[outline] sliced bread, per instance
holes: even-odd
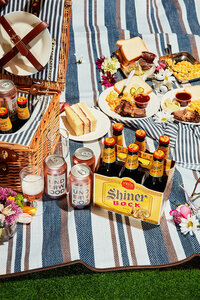
[[[192,95],[192,99],[190,100],[194,101],[195,100],[199,100],[200,98],[200,85],[196,85],[194,86],[189,86],[185,87],[185,88],[184,90]]]
[[[126,88],[125,87],[124,93],[128,93],[129,96],[130,94],[130,89],[133,88],[138,89],[136,88],[142,87],[144,90],[143,94],[148,94],[152,92],[152,89],[150,85],[146,83],[143,79],[138,76],[133,76],[130,81]],[[114,90],[118,93],[120,93],[126,81],[126,79],[123,79],[123,80],[116,82],[114,86]]]
[[[136,37],[128,39],[122,39],[117,41],[116,45],[118,46],[122,56],[125,63],[129,63],[137,60],[142,56],[142,52],[144,51],[148,51],[148,50],[143,40],[138,36],[139,37]]]

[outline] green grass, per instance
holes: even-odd
[[[155,299],[182,299],[200,299],[200,258],[195,256],[191,261],[177,266],[160,269],[144,270],[110,271],[112,272],[95,272],[88,269],[84,266],[80,264],[73,265],[14,277],[0,279],[0,300],[9,299],[82,299]]]

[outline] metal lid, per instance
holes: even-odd
[[[74,165],[71,169],[71,174],[77,178],[82,178],[86,177],[90,175],[91,171],[90,167],[89,167],[86,165],[80,164],[76,164],[78,165]]]
[[[47,157],[46,156],[45,162],[48,167],[52,169],[56,169],[64,165],[65,161],[63,157],[58,155],[51,155]]]
[[[93,151],[89,148],[85,147],[80,147],[82,148],[78,148],[75,152],[74,154],[77,159],[82,160],[90,160],[94,155]]]
[[[15,85],[14,84],[11,80],[5,79],[1,79],[0,82],[0,91],[1,93],[10,91]]]

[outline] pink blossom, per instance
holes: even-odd
[[[97,69],[101,69],[102,65],[103,61],[104,63],[105,57],[101,57],[99,58],[98,58],[96,62],[97,68]]]
[[[180,205],[174,210],[170,211],[170,215],[173,216],[174,222],[178,224],[180,224],[182,222],[181,218],[187,219],[188,215],[192,216],[191,215],[191,210],[188,206],[184,205]]]
[[[102,79],[103,79],[101,83],[101,85],[103,85],[107,87],[109,87],[113,86],[116,82],[116,79],[119,77],[116,77],[109,72],[105,75],[102,75]]]
[[[16,220],[21,213],[23,213],[22,209],[18,206],[16,202],[14,202],[10,199],[7,199],[5,205],[5,206],[9,206],[9,204],[14,212],[13,214],[5,217],[5,224],[6,226],[14,224],[16,221]]]
[[[18,194],[15,192],[10,188],[6,188],[0,187],[0,200],[6,200],[7,197],[12,196],[14,197]]]

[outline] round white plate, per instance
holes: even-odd
[[[152,92],[149,94],[150,98],[150,100],[146,109],[146,117],[140,118],[124,117],[116,113],[110,109],[109,105],[106,100],[107,95],[112,91],[114,91],[114,89],[115,88],[111,87],[105,90],[100,94],[98,102],[99,106],[104,113],[105,113],[112,118],[124,121],[128,121],[138,119],[144,119],[156,114],[160,107],[160,99],[157,95]]]
[[[79,136],[72,135],[70,132],[70,129],[65,126],[63,121],[65,120],[62,118],[66,118],[66,115],[64,111],[60,116],[60,128],[68,129],[69,131],[69,138],[72,140],[76,141],[80,141],[84,142],[93,141],[98,139],[102,137],[107,133],[110,128],[110,121],[108,117],[102,112],[96,109],[92,108],[90,108],[90,109],[94,116],[97,120],[96,130],[93,132]]]
[[[166,111],[164,104],[164,101],[168,98],[172,100],[175,98],[175,94],[178,92],[180,92],[184,91],[184,88],[177,88],[179,89],[174,89],[169,91],[164,95],[162,97],[161,102],[161,106],[162,110]],[[175,119],[173,120],[176,122],[180,122],[185,124],[200,125],[200,123],[188,122],[183,121]],[[185,107],[180,107],[180,110],[182,110],[186,108],[187,108],[187,106]]]
[[[17,12],[13,12],[6,15],[5,16],[6,19],[12,27],[16,33],[21,39],[39,23],[42,21],[36,16],[27,12],[19,11]],[[44,66],[48,63],[51,53],[52,43],[50,34],[47,28],[46,28],[28,44],[29,49],[31,53],[35,56],[40,63]],[[19,53],[9,61],[3,68],[10,73],[21,76],[26,76],[31,75],[38,72],[38,71],[30,62],[26,57]],[[8,52],[15,46],[11,41],[9,36],[0,23],[0,57],[4,56]]]

